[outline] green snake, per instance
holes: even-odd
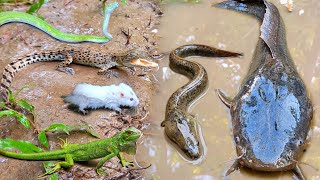
[[[64,33],[55,28],[45,21],[35,16],[22,12],[9,11],[0,13],[0,26],[1,26],[8,23],[18,22],[27,24],[37,28],[43,31],[58,40],[70,43],[88,42],[99,43],[105,43],[112,39],[112,35],[107,32],[107,31],[110,15],[114,9],[118,7],[120,5],[116,2],[114,2],[109,4],[105,7],[104,11],[105,17],[104,15],[103,28],[103,32],[105,36],[78,35],[74,34]]]

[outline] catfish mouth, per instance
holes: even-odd
[[[159,67],[158,63],[157,63],[150,61],[149,61],[145,59],[140,58],[136,59],[130,60],[130,64],[137,66],[146,67],[158,68]]]

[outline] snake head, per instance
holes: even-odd
[[[169,137],[190,159],[195,160],[201,157],[199,142],[197,136],[196,122],[193,116],[182,111],[178,110],[175,110],[173,111],[167,115],[166,119],[162,124],[162,126],[165,126],[165,132],[168,137]]]
[[[128,51],[122,55],[117,57],[117,60],[119,64],[121,64],[126,67],[145,67],[158,68],[158,64],[154,62],[153,61],[152,54],[151,56],[148,52],[138,49],[134,49],[129,51]]]

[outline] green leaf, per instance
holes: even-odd
[[[18,112],[14,110],[3,110],[5,111],[0,111],[0,117],[5,116],[12,117],[17,116]]]
[[[27,110],[32,113],[34,112],[34,106],[32,105],[27,101],[23,99],[16,102],[20,107],[21,107]]]
[[[92,127],[86,124],[82,125],[75,125],[77,126],[72,125],[58,124],[52,124],[47,128],[43,131],[50,131],[55,132],[62,131],[69,135],[71,131],[85,131],[94,137],[99,138],[99,134],[98,134],[94,131]]]
[[[32,14],[39,10],[44,3],[44,0],[39,0],[37,4],[36,2],[32,4],[28,10],[27,9],[26,13]]]
[[[0,6],[0,12],[3,12],[4,11]]]
[[[18,121],[24,126],[27,128],[30,128],[30,123],[26,116],[22,115],[24,114],[18,113],[20,114],[16,114],[18,115],[16,116]]]
[[[71,127],[64,124],[54,124],[50,125],[47,129],[46,127],[45,131],[63,131],[67,134],[69,135],[70,128]]]
[[[45,131],[44,129],[43,131],[41,131],[38,135],[38,139],[41,144],[48,149],[49,147],[49,143],[46,136]]]
[[[127,1],[126,0],[122,0],[120,1],[126,5],[128,5]]]
[[[58,180],[58,173],[56,173],[49,175],[48,178],[50,180]]]
[[[0,103],[0,107],[3,107],[7,104],[5,102],[1,101]]]
[[[28,141],[17,140],[6,138],[8,139],[0,139],[0,149],[10,150],[12,149],[16,149],[22,152],[23,153],[32,153],[37,152],[35,153],[42,152],[43,152],[43,150],[32,143]]]
[[[100,135],[96,133],[92,127],[88,126],[87,130],[86,128],[87,133],[88,133],[92,136],[97,138],[101,138],[98,136]]]
[[[12,92],[11,89],[8,89],[9,98],[9,102],[12,103],[16,102],[15,101],[15,96]]]

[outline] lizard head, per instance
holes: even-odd
[[[124,152],[128,154],[135,154],[136,150],[136,142],[138,138],[142,135],[142,132],[139,130],[133,127],[131,127],[125,130],[120,134],[119,141],[119,148],[121,152]]]
[[[128,51],[124,54],[120,56],[117,57],[117,60],[119,64],[121,64],[126,67],[145,67],[158,68],[158,64],[152,61],[153,59],[152,55],[147,52],[143,50],[138,49],[135,49]]]

